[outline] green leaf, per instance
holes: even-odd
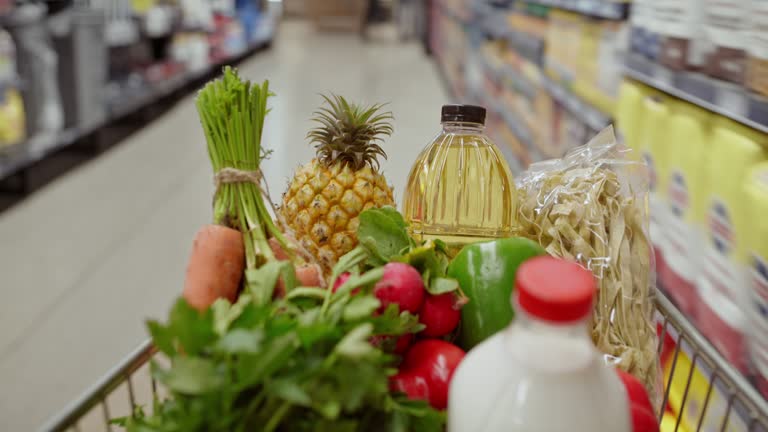
[[[216,335],[213,328],[213,322],[212,313],[209,309],[202,313],[193,308],[181,297],[172,309],[168,327],[171,333],[175,334],[177,340],[187,355],[195,355],[199,353],[215,339]]]
[[[385,215],[403,229],[407,229],[407,224],[402,214],[397,211],[394,207],[390,206],[384,206],[377,209],[376,210]]]
[[[429,283],[433,278],[445,276],[449,262],[447,255],[438,249],[437,242],[429,241],[422,245],[411,249],[404,254],[399,256],[393,257],[392,260],[409,264],[419,270],[422,274],[425,280],[425,284]]]
[[[424,325],[419,322],[419,317],[406,311],[400,312],[398,306],[391,303],[383,313],[370,319],[370,321],[374,326],[374,334],[381,335],[399,335],[407,333],[415,333],[423,329]]]
[[[310,287],[298,287],[290,291],[289,291],[285,297],[288,300],[301,297],[306,297],[320,299],[324,299],[326,295],[327,290],[326,288]]]
[[[351,358],[359,359],[370,355],[376,352],[375,348],[370,343],[368,340],[372,334],[374,326],[370,323],[363,323],[356,327],[346,335],[344,337],[336,346],[335,351],[340,355]]]
[[[272,299],[277,281],[281,274],[284,261],[270,261],[256,269],[247,269],[245,272],[246,284],[248,291],[253,296],[253,302],[258,305],[262,305],[267,303]]]
[[[360,223],[357,232],[360,244],[368,250],[372,263],[382,265],[409,248],[411,244],[410,238],[401,219],[394,218],[392,210],[370,209],[360,213],[359,218]]]
[[[153,343],[158,350],[167,356],[172,356],[176,354],[176,350],[173,344],[174,337],[172,331],[167,327],[156,321],[151,320],[147,322],[147,326],[152,339]]]
[[[155,369],[156,377],[167,387],[174,392],[187,395],[200,395],[214,391],[220,388],[225,382],[225,378],[216,367],[213,361],[196,357],[186,356],[178,356],[172,359],[172,367],[166,371],[160,372],[160,369]],[[154,369],[158,367],[153,362]]]
[[[312,400],[309,394],[296,382],[295,379],[281,379],[269,382],[266,387],[267,391],[282,399],[297,405],[304,406],[311,406]]]
[[[333,400],[327,402],[318,408],[322,415],[328,419],[336,419],[341,411],[341,407],[338,401]]]
[[[372,285],[379,281],[383,277],[384,271],[382,267],[372,269],[361,275],[352,274],[337,290],[334,294],[334,297],[340,297],[351,293],[354,289]]]
[[[213,313],[213,322],[214,331],[219,335],[224,335],[232,323],[236,321],[242,314],[247,305],[250,305],[252,298],[249,294],[242,294],[234,305],[227,300],[222,298],[217,299],[211,306],[211,309]]]
[[[234,329],[217,341],[215,347],[218,352],[230,354],[250,353],[255,354],[259,352],[264,336],[263,332],[259,329],[256,330]]]
[[[433,280],[430,283],[426,285],[426,290],[432,295],[438,295],[458,290],[459,284],[457,280],[452,278],[440,277],[431,279]]]
[[[283,366],[286,361],[294,355],[299,347],[299,344],[295,333],[288,333],[278,337],[269,344],[264,344],[262,350],[258,354],[244,355],[239,358],[239,362],[237,366],[237,370],[239,378],[237,384],[244,388],[256,384],[272,374],[281,367]]]
[[[369,317],[381,306],[381,302],[376,298],[372,296],[355,296],[349,303],[344,310],[343,315],[343,319],[348,322],[355,321]]]
[[[297,334],[303,346],[309,347],[321,340],[337,340],[341,332],[337,326],[327,323],[320,323],[310,326],[300,326],[297,330]]]
[[[368,257],[368,250],[362,246],[358,246],[349,252],[340,257],[336,265],[333,267],[331,281],[335,281],[338,276],[346,272],[353,272],[359,264],[363,263]]]

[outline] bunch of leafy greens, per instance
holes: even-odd
[[[425,402],[409,400],[403,395],[393,395],[388,390],[388,378],[395,373],[396,358],[370,341],[377,335],[392,343],[400,335],[421,330],[418,318],[391,305],[382,314],[375,314],[381,303],[371,293],[373,285],[384,275],[382,265],[391,261],[405,262],[417,267],[433,294],[455,290],[458,284],[444,275],[448,260],[444,245],[439,242],[418,243],[409,237],[402,216],[392,208],[366,210],[360,216],[359,235],[361,246],[344,256],[334,268],[333,279],[346,271],[352,275],[336,292],[326,289],[296,286],[290,262],[273,262],[247,272],[248,283],[235,304],[220,299],[204,313],[194,310],[181,298],[173,308],[167,323],[151,321],[147,324],[155,346],[171,363],[166,367],[153,359],[151,373],[170,393],[168,398],[155,400],[150,414],[139,407],[132,416],[114,420],[131,432],[197,432],[284,431],[289,432],[404,431],[443,431],[445,414],[433,409]],[[278,278],[282,278],[287,293],[284,298],[265,302],[265,295],[270,296]]]
[[[296,287],[285,298],[266,305],[257,305],[247,292],[233,305],[221,299],[203,314],[191,309],[182,298],[173,308],[168,323],[150,322],[149,327],[154,343],[162,354],[170,359],[170,367],[164,367],[154,360],[151,365],[152,374],[170,393],[169,399],[155,400],[151,415],[139,409],[130,417],[116,420],[130,432],[255,431],[441,431],[444,424],[444,414],[434,410],[425,403],[391,395],[388,390],[388,378],[393,372],[394,358],[369,343],[373,335],[397,335],[420,330],[417,318],[391,305],[384,313],[374,316],[374,312],[381,304],[370,293],[370,288],[382,275],[378,269],[353,277],[335,293],[326,298],[327,289]],[[362,289],[356,295],[349,295],[353,289]]]

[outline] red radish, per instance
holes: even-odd
[[[404,392],[409,398],[427,400],[434,408],[443,410],[447,407],[449,385],[452,376],[465,354],[460,348],[445,341],[434,339],[418,341],[407,351],[398,373],[390,378],[390,386],[393,390]]]
[[[615,370],[623,383],[627,393],[630,404],[639,406],[651,412],[654,412],[654,410],[647,392],[642,382],[630,374],[618,369]]]
[[[336,292],[351,276],[351,273],[347,272],[345,272],[338,276],[333,285],[332,292]]]
[[[422,305],[425,295],[425,289],[423,281],[419,272],[413,267],[407,264],[396,262],[392,262],[384,265],[384,272],[382,278],[374,285],[373,293],[382,303],[379,312],[383,312],[389,304],[398,304],[400,311],[407,311],[416,314]]]
[[[245,266],[245,254],[243,237],[240,231],[220,225],[204,225],[196,234],[186,273],[183,296],[190,305],[199,310],[204,310],[219,298],[224,298],[232,302],[236,300]]]
[[[660,426],[656,418],[650,410],[644,408],[641,404],[633,404],[631,407],[632,429],[633,432],[660,432]]]
[[[402,354],[406,352],[410,346],[413,340],[413,333],[407,333],[399,336],[395,344],[394,353],[398,354]]]
[[[419,312],[419,318],[421,323],[425,325],[422,334],[428,337],[440,337],[450,333],[457,327],[461,316],[460,310],[456,306],[454,293],[445,293],[435,296],[431,295],[427,295]]]

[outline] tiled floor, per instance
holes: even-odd
[[[186,260],[194,231],[210,219],[211,172],[191,97],[111,151],[63,177],[0,216],[0,289],[5,299],[0,305],[0,432],[32,431],[86,388],[146,337],[143,319],[162,316],[181,288]],[[403,189],[410,163],[438,129],[439,109],[447,98],[433,66],[419,45],[376,39],[365,44],[353,35],[316,33],[303,22],[285,22],[272,49],[242,64],[241,73],[257,81],[268,77],[277,96],[270,101],[274,111],[268,116],[264,143],[275,150],[265,169],[273,194],[278,195],[294,168],[313,154],[304,137],[312,111],[320,101],[319,92],[331,91],[365,102],[389,101],[396,118],[395,133],[385,146],[391,160],[382,166],[399,195]]]

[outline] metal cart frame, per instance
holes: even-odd
[[[666,384],[674,379],[679,359],[684,352],[694,366],[687,371],[686,384],[679,411],[683,413],[688,401],[694,369],[702,370],[709,378],[709,385],[700,417],[697,422],[695,431],[700,431],[708,414],[707,409],[715,389],[726,397],[727,406],[718,430],[730,431],[730,421],[735,414],[746,423],[748,432],[768,432],[768,403],[752,386],[743,375],[736,371],[675,307],[663,294],[659,293],[656,302],[662,342],[667,334],[674,340],[675,344],[669,375],[666,380],[662,407],[666,406],[670,396],[670,387]],[[42,430],[47,432],[95,430],[82,428],[81,422],[86,415],[92,415],[95,411],[102,421],[98,421],[100,431],[112,431],[118,429],[109,422],[114,414],[110,410],[109,397],[120,388],[126,389],[131,411],[137,406],[137,372],[146,365],[156,352],[150,341],[146,341],[97,383],[79,399],[70,404],[63,412],[51,420]],[[152,398],[158,397],[161,392],[156,382],[147,375]],[[683,416],[679,416],[674,431],[679,428]],[[664,413],[663,408],[658,414],[660,420]],[[659,343],[659,354],[664,343]]]

